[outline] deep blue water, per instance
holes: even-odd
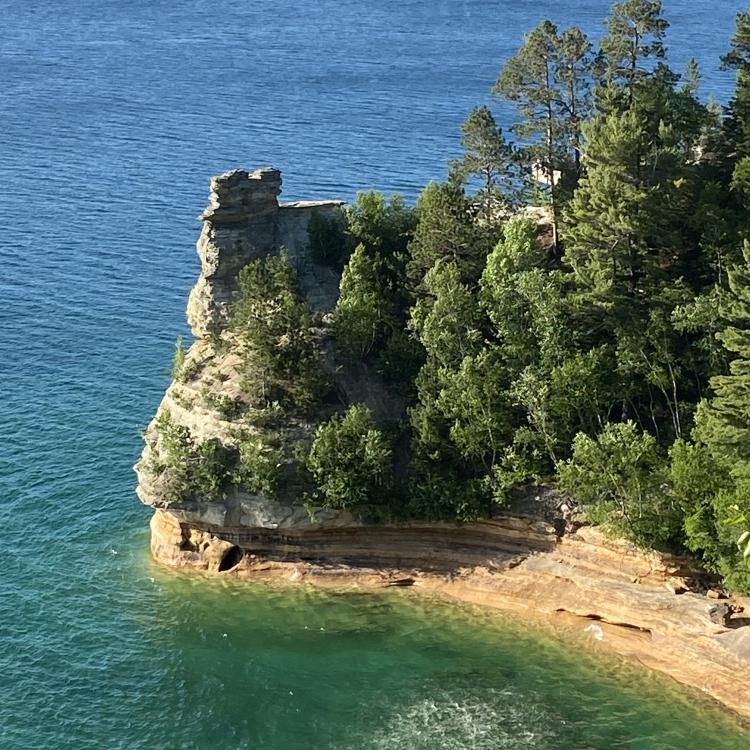
[[[279,592],[176,575],[153,567],[147,553],[147,511],[136,502],[131,466],[140,451],[140,434],[164,391],[175,336],[185,331],[183,306],[198,269],[194,248],[210,175],[231,167],[272,164],[284,170],[286,198],[348,197],[368,187],[414,195],[429,179],[441,177],[458,144],[458,126],[472,105],[486,101],[502,61],[543,15],[597,33],[608,2],[353,0],[226,2],[0,0],[0,182],[3,192],[4,236],[0,248],[0,659],[0,748],[313,748],[380,747],[737,748],[749,746],[735,726],[659,679],[617,666],[571,660],[554,643],[472,615],[402,600]],[[717,67],[742,1],[667,0],[673,66],[680,69],[693,53],[703,65],[705,95],[727,100],[733,81]]]

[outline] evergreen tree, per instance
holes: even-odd
[[[478,106],[473,109],[461,127],[464,152],[463,158],[450,161],[450,178],[463,185],[477,179],[481,185],[477,196],[484,209],[485,220],[489,222],[496,220],[498,209],[504,206],[515,204],[519,185],[519,174],[512,147],[506,140],[488,107]]]
[[[737,80],[736,89],[729,108],[730,120],[730,131],[739,159],[750,156],[750,6],[747,10],[739,13],[736,18],[736,28],[735,33],[730,43],[730,51],[722,57],[723,68],[735,70],[737,74]]]
[[[729,374],[712,376],[710,383],[713,394],[712,399],[702,402],[697,413],[694,435],[698,441],[708,446],[714,454],[726,457],[732,473],[735,477],[750,479],[750,242],[746,241],[743,248],[744,262],[729,271],[729,290],[722,303],[722,315],[732,323],[717,336],[729,353],[735,355],[729,366]]]
[[[259,396],[264,405],[276,400],[284,400],[301,408],[308,408],[320,393],[323,383],[319,354],[313,329],[314,321],[312,310],[300,293],[296,275],[289,262],[286,252],[282,250],[280,256],[270,256],[253,260],[241,270],[238,277],[238,289],[231,307],[231,319],[229,329],[236,339],[243,363],[243,370],[249,390]]]
[[[567,142],[572,149],[574,166],[573,188],[582,174],[582,126],[591,109],[591,76],[593,69],[592,46],[586,35],[577,27],[570,27],[563,32],[559,41],[556,74],[559,83],[561,97],[558,103],[563,119],[563,126]]]
[[[339,298],[333,313],[333,330],[336,343],[340,351],[350,357],[363,358],[383,343],[397,326],[398,322],[391,296],[388,292],[383,260],[379,254],[369,254],[361,243],[350,257],[341,277]]]
[[[450,411],[446,412],[445,400],[441,401],[441,394],[450,383],[455,383],[456,375],[465,359],[479,354],[482,347],[482,317],[472,291],[462,282],[458,268],[451,262],[438,262],[427,274],[423,283],[425,295],[419,299],[411,312],[410,328],[425,350],[426,360],[416,378],[417,402],[409,411],[412,434],[412,470],[422,478],[437,475],[459,482],[471,476],[470,469],[450,435],[451,426],[455,419]]]
[[[696,414],[693,435],[696,445],[679,442],[673,447],[671,458],[672,492],[683,507],[686,542],[689,549],[701,554],[708,568],[725,576],[728,586],[746,590],[750,589],[750,571],[743,561],[745,546],[736,546],[744,530],[737,523],[741,517],[750,517],[750,385],[750,243],[746,241],[743,248],[743,262],[729,269],[729,290],[721,297],[721,314],[729,323],[717,337],[733,358],[729,365],[729,373],[711,377],[712,397],[700,403]]]
[[[569,207],[569,239],[565,258],[573,270],[578,300],[589,319],[590,330],[599,332],[590,343],[613,341],[617,351],[618,372],[622,378],[623,418],[639,419],[657,434],[666,427],[665,437],[682,434],[691,396],[707,376],[687,327],[677,328],[674,311],[693,302],[695,293],[684,277],[695,279],[695,240],[686,230],[694,199],[691,182],[683,178],[686,169],[682,150],[674,145],[667,127],[660,130],[661,148],[649,135],[647,122],[643,122],[634,108],[623,113],[597,116],[587,127],[586,173]],[[680,379],[681,366],[690,366],[691,377]]]
[[[644,186],[641,176],[645,170],[658,168],[658,164],[646,165],[640,159],[647,147],[648,135],[636,112],[631,110],[622,115],[597,116],[586,127],[587,146],[586,155],[587,172],[569,206],[568,221],[570,226],[565,258],[570,263],[580,287],[586,290],[605,307],[621,309],[622,315],[631,311],[634,298],[646,300],[644,283],[653,281],[661,266],[653,246],[664,243],[661,236],[665,223],[659,215],[663,203],[657,187]]]
[[[614,5],[608,21],[608,33],[602,41],[598,72],[597,105],[600,112],[611,114],[635,110],[648,139],[644,146],[659,150],[667,146],[680,148],[687,160],[694,161],[697,141],[706,120],[706,109],[695,99],[700,76],[695,61],[691,61],[686,71],[686,82],[681,88],[676,87],[681,77],[674,73],[665,62],[666,50],[663,39],[669,23],[661,16],[662,3],[656,0],[626,0]],[[647,174],[644,170],[638,179],[645,179]],[[649,158],[645,151],[640,158]]]
[[[556,25],[546,19],[525,37],[524,43],[520,50],[505,63],[492,92],[515,103],[523,120],[512,127],[523,144],[522,152],[531,167],[535,166],[540,170],[548,192],[552,216],[553,244],[556,251],[559,245],[560,182],[562,174],[569,170],[570,160],[575,164],[573,171],[577,174],[580,169],[580,127],[587,103],[588,80],[591,72],[590,43],[579,29],[569,29],[560,37]]]
[[[725,68],[737,70],[737,80],[735,92],[730,104],[728,127],[730,140],[734,148],[732,187],[742,203],[743,223],[745,230],[748,225],[747,215],[750,204],[750,6],[748,10],[738,13],[736,21],[736,30],[731,42],[730,52],[721,59]]]
[[[448,261],[454,263],[462,280],[472,283],[478,279],[492,245],[497,229],[478,225],[472,203],[456,183],[442,183],[432,182],[424,189],[417,202],[418,223],[409,246],[410,259],[407,265],[407,274],[414,287],[418,287],[429,270],[439,261]]]
[[[663,40],[669,24],[662,16],[662,4],[660,0],[624,0],[613,5],[607,23],[607,33],[601,43],[603,69],[600,74],[603,87],[598,92],[599,107],[606,112],[614,108],[621,111],[629,109],[639,103],[655,74],[670,77],[667,69],[657,67],[657,62],[665,57],[666,51]]]

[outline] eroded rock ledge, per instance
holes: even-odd
[[[186,357],[182,377],[172,382],[145,436],[145,449],[136,467],[139,499],[153,508],[151,550],[159,563],[216,574],[359,586],[409,585],[457,599],[562,623],[571,622],[594,643],[634,657],[688,685],[699,689],[750,720],[750,620],[743,617],[742,606],[750,613],[750,601],[709,599],[686,559],[639,551],[629,544],[607,540],[597,529],[566,526],[565,519],[521,510],[483,523],[368,525],[347,510],[304,508],[293,482],[273,497],[262,497],[232,486],[211,497],[171,497],[161,467],[165,449],[156,424],[164,414],[199,442],[214,440],[230,447],[239,428],[262,437],[262,428],[236,416],[248,408],[236,354],[213,344],[225,326],[239,270],[251,260],[286,249],[299,271],[303,293],[313,309],[322,314],[333,309],[338,291],[338,275],[314,263],[307,252],[307,226],[313,211],[332,213],[341,201],[278,203],[282,175],[270,167],[252,172],[237,170],[212,178],[208,208],[200,216],[204,226],[197,244],[202,270],[188,302],[188,318],[196,338]],[[327,405],[311,420],[286,419],[276,428],[283,445],[309,440],[319,422],[344,404],[364,402],[382,419],[398,419],[404,406],[373,373],[362,370],[342,374],[328,363],[341,405]]]
[[[156,560],[171,566],[252,578],[303,581],[314,584],[374,588],[393,585],[413,585],[424,591],[466,602],[548,620],[579,630],[594,645],[628,656],[712,697],[745,718],[750,719],[750,619],[743,616],[743,607],[750,613],[750,599],[711,599],[694,579],[689,559],[638,550],[628,543],[608,539],[597,529],[586,526],[569,535],[558,536],[553,526],[538,520],[508,516],[473,524],[409,524],[394,526],[326,526],[273,529],[185,524],[169,511],[156,511],[151,524],[151,549]]]

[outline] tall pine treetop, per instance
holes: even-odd
[[[515,55],[508,59],[493,88],[493,94],[514,102],[522,119],[514,125],[513,130],[521,141],[522,151],[528,167],[534,170],[548,195],[552,216],[553,242],[555,249],[559,249],[559,234],[558,219],[564,193],[563,186],[567,178],[575,185],[581,169],[581,124],[590,107],[591,46],[583,32],[574,27],[560,34],[554,23],[546,19],[524,38],[524,43]]]
[[[669,24],[662,16],[662,3],[658,0],[626,0],[613,5],[607,23],[607,34],[602,41],[603,68],[602,83],[598,96],[600,109],[606,110],[631,108],[638,100],[639,86],[643,80],[653,76],[657,61],[661,60],[667,55],[663,40]],[[666,66],[661,66],[661,77],[670,78],[669,72]]]

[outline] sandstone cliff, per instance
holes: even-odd
[[[343,371],[334,363],[326,315],[335,305],[340,277],[331,268],[315,264],[308,254],[308,224],[314,212],[325,215],[333,213],[344,201],[309,201],[278,203],[282,180],[279,170],[266,168],[249,173],[238,169],[212,178],[208,207],[199,215],[204,224],[197,245],[202,270],[188,300],[187,317],[196,338],[181,367],[181,376],[174,378],[145,434],[145,448],[136,468],[138,497],[147,505],[167,511],[183,524],[248,529],[308,529],[361,523],[348,511],[302,507],[302,489],[293,475],[293,446],[308,443],[318,423],[350,403],[365,402],[379,418],[399,418],[404,408],[400,398],[389,393],[377,375],[360,366]],[[266,409],[262,414],[253,408],[252,395],[244,386],[239,357],[226,333],[229,308],[236,290],[239,271],[252,260],[278,254],[283,247],[297,271],[302,293],[313,310],[320,314],[318,334],[324,351],[323,363],[333,384],[331,403],[323,404],[314,416],[303,418]],[[286,482],[273,494],[250,493],[232,483],[216,492],[196,493],[175,497],[173,472],[165,469],[169,447],[159,424],[164,415],[196,445],[213,443],[230,451],[237,446],[239,433],[256,435],[260,446],[271,425],[276,446],[281,452]]]
[[[216,573],[374,586],[414,584],[424,589],[466,601],[575,623],[575,629],[711,695],[743,715],[750,717],[750,621],[741,614],[745,602],[709,598],[703,581],[688,559],[638,551],[632,545],[606,539],[598,530],[569,524],[561,500],[547,489],[538,488],[540,500],[483,523],[463,524],[436,523],[368,524],[350,511],[303,507],[301,486],[294,480],[290,445],[309,441],[318,423],[349,403],[366,402],[381,419],[398,417],[404,405],[367,368],[342,372],[334,366],[326,315],[336,303],[339,278],[331,269],[314,265],[307,251],[307,226],[313,212],[334,213],[341,202],[278,203],[282,177],[277,170],[263,169],[255,172],[233,171],[214,178],[198,245],[202,272],[188,300],[188,319],[196,338],[146,433],[143,455],[136,467],[139,499],[156,510],[152,520],[152,553],[161,563]],[[238,355],[223,340],[239,270],[252,259],[278,253],[283,245],[297,268],[304,296],[319,316],[319,332],[336,398],[320,407],[314,418],[259,416],[243,386]],[[165,464],[169,446],[158,427],[165,414],[196,446],[212,443],[225,450],[237,445],[239,431],[264,439],[267,420],[272,420],[282,467],[289,475],[282,488],[273,493],[252,492],[230,483],[216,491],[175,496]]]

